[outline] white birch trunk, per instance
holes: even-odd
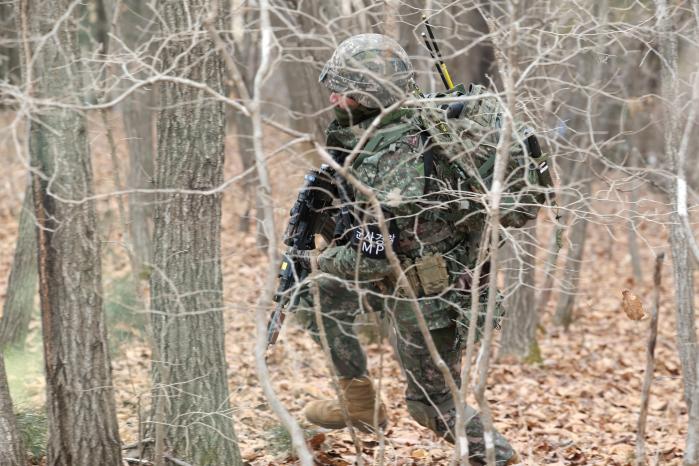
[[[687,217],[687,186],[684,171],[684,148],[680,149],[680,141],[678,115],[679,95],[677,37],[671,16],[674,10],[670,9],[666,0],[655,0],[656,9],[658,38],[661,54],[664,60],[661,76],[662,82],[662,94],[665,105],[665,152],[666,160],[674,177],[671,188],[671,200],[673,207],[671,215],[670,241],[673,263],[673,275],[675,283],[675,296],[677,319],[677,336],[684,383],[684,392],[689,414],[689,424],[684,461],[685,466],[699,466],[699,403],[697,383],[697,340],[693,297],[694,291],[693,276],[689,253],[689,244],[693,239],[688,236],[691,232],[685,229],[683,220]]]

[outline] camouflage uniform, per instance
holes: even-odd
[[[474,265],[480,239],[483,214],[472,209],[470,220],[456,224],[444,207],[443,194],[426,194],[422,142],[411,112],[403,108],[383,117],[381,124],[352,166],[352,173],[377,195],[390,226],[393,246],[405,270],[411,269],[419,258],[437,254],[445,258],[450,283],[445,291],[428,295],[418,288],[419,308],[426,321],[438,350],[458,384],[460,379],[461,355],[471,309],[470,288],[467,271]],[[385,246],[366,200],[359,193],[354,198],[355,227],[351,234],[354,241],[325,249],[318,258],[319,269],[324,273],[315,278],[320,290],[320,306],[334,366],[341,378],[359,378],[367,375],[366,357],[355,335],[354,318],[368,310],[379,311],[392,322],[396,333],[396,350],[407,381],[406,397],[408,410],[417,422],[453,442],[455,415],[453,399],[441,373],[430,356],[416,322],[413,306],[402,291],[396,287],[388,260],[376,251]],[[367,118],[350,126],[343,126],[335,120],[328,129],[328,142],[341,149],[352,150],[373,119]],[[473,464],[485,464],[482,423],[476,411],[467,407],[469,418],[466,432]],[[310,293],[306,292],[300,301],[299,318],[317,340],[318,336]],[[504,464],[515,454],[506,439],[496,432],[494,438],[498,465]],[[449,175],[438,164],[430,182],[435,184],[429,192],[444,192],[438,184],[448,182]],[[382,105],[390,105],[391,98],[377,98],[373,90],[374,100],[364,101],[371,104],[380,99]],[[363,43],[359,48],[363,58],[372,54]],[[326,66],[321,82],[330,75]]]

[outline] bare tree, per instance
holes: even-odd
[[[24,201],[20,210],[18,230],[14,256],[7,287],[2,317],[0,321],[0,347],[11,345],[22,347],[26,338],[37,292],[37,274],[35,221],[31,188],[31,184],[28,180]]]
[[[84,97],[83,77],[77,49],[76,1],[18,1],[18,19],[21,26],[25,66],[23,72],[27,94],[44,99],[45,104],[32,111],[29,148],[33,172],[33,198],[37,220],[39,276],[46,378],[49,434],[48,463],[54,465],[84,465],[99,464],[117,466],[121,464],[120,444],[116,418],[102,299],[100,240],[96,228],[95,204],[92,196],[92,174],[84,114],[71,108]]]
[[[0,466],[25,466],[26,460],[18,430],[12,401],[10,396],[8,383],[4,365],[4,357],[0,350]]]
[[[657,339],[659,314],[660,300],[660,289],[662,274],[662,266],[665,253],[662,252],[657,255],[654,270],[654,287],[653,304],[651,315],[648,343],[646,350],[646,366],[645,370],[641,396],[641,404],[637,430],[636,448],[635,453],[637,466],[641,466],[645,465],[645,434],[650,393],[655,367],[655,350]]]
[[[190,86],[169,82],[161,85],[161,110],[158,119],[158,149],[155,178],[156,189],[172,191],[158,193],[156,197],[153,268],[151,276],[151,306],[155,358],[154,373],[154,394],[156,434],[164,431],[166,445],[158,444],[162,439],[156,437],[156,455],[160,455],[164,446],[176,457],[197,465],[242,465],[230,408],[224,347],[223,302],[221,263],[221,192],[206,192],[219,187],[223,180],[225,114],[222,102],[210,99],[205,93]],[[214,3],[203,0],[177,0],[162,4],[161,14],[164,45],[161,65],[163,72],[181,73],[181,77],[201,83],[223,94],[223,61],[202,25]]]
[[[155,101],[155,91],[149,87],[142,87],[135,90],[123,100],[122,113],[129,153],[128,187],[135,190],[147,189],[153,187],[153,167],[155,147],[154,139],[155,117],[154,107]],[[145,2],[134,0],[124,0],[116,22],[117,33],[126,50],[120,51],[126,54],[126,68],[130,73],[123,77],[125,87],[148,76],[145,65],[152,66],[152,53],[155,49],[152,35],[155,28],[153,6]],[[142,266],[150,261],[152,252],[151,240],[152,230],[152,196],[142,192],[131,192],[128,197],[129,211],[129,237],[133,248],[132,255],[135,275],[140,276],[145,272]]]
[[[255,224],[256,242],[258,248],[263,249],[268,246],[268,239],[262,226],[263,218],[260,182],[256,167],[253,143],[251,136],[253,132],[253,126],[249,115],[237,109],[229,109],[230,116],[235,125],[238,152],[244,173],[249,173],[242,182],[243,200],[245,208],[238,224],[239,231],[244,232],[249,231],[251,224]],[[260,57],[257,51],[260,39],[259,31],[254,29],[248,29],[246,40],[243,42],[244,25],[255,22],[258,17],[258,10],[250,7],[240,0],[232,0],[230,15],[226,16],[231,22],[230,29],[233,40],[230,46],[230,59],[234,60],[237,73],[232,88],[236,96],[244,101],[249,101],[255,73],[259,66]]]
[[[555,314],[555,322],[567,330],[573,321],[573,311],[579,287],[580,275],[583,263],[588,223],[587,212],[588,208],[584,199],[590,192],[591,184],[588,167],[590,161],[583,161],[578,168],[571,171],[582,179],[581,193],[569,198],[573,202],[577,202],[579,195],[583,200],[575,211],[568,235],[568,250],[566,256],[563,275],[563,284],[557,304]]]
[[[562,163],[563,185],[570,191],[566,193],[567,202],[570,206],[570,231],[568,237],[568,249],[564,268],[563,287],[560,294],[555,313],[555,322],[567,330],[573,321],[573,311],[579,289],[580,275],[583,263],[589,218],[589,198],[592,186],[591,167],[594,157],[602,157],[601,150],[596,140],[595,128],[602,125],[589,116],[599,101],[594,86],[591,90],[585,89],[579,94],[575,96],[579,106],[579,109],[572,108],[575,113],[573,128],[576,134],[571,137],[581,145],[585,144],[590,145],[589,154],[584,154],[581,160],[566,160]],[[586,78],[591,83],[601,83],[603,76],[603,68],[595,65],[596,55],[591,54],[582,57],[582,64],[585,68]],[[595,13],[596,21],[602,22],[606,19],[608,12],[608,2],[604,0],[596,4]],[[600,48],[603,39],[598,38],[592,47]],[[604,53],[603,49],[598,53]]]
[[[11,2],[0,2],[0,80],[4,80],[8,82],[18,82],[20,67],[19,60],[19,49],[17,46],[17,34],[16,23],[14,15],[13,6]]]
[[[314,67],[326,57],[327,53],[318,53],[318,47],[327,32],[326,25],[317,20],[321,9],[334,6],[332,2],[321,4],[292,0],[279,0],[271,18],[279,32],[279,39],[286,53],[279,57],[281,63],[279,75],[270,76],[286,88],[287,98],[272,99],[265,107],[277,120],[278,110],[282,105],[286,111],[281,119],[296,131],[322,136],[324,126],[314,114],[323,105],[322,92],[307,85],[318,75]],[[235,83],[236,95],[248,102],[253,89],[253,82],[260,63],[260,32],[256,28],[247,30],[246,41],[242,40],[243,26],[259,21],[258,9],[246,7],[244,2],[237,0],[232,2],[231,18],[231,30],[233,38],[233,54],[241,79]],[[258,248],[265,249],[267,242],[262,225],[264,219],[259,180],[254,160],[255,156],[252,138],[253,126],[249,116],[239,111],[233,111],[232,116],[235,123],[238,149],[244,171],[251,171],[242,184],[246,207],[239,225],[240,231],[248,231],[251,219],[255,222]],[[317,160],[318,156],[309,141],[300,144],[299,150],[304,151],[309,159]]]
[[[498,355],[499,359],[510,356],[521,359],[528,363],[541,362],[540,350],[536,338],[536,333],[539,320],[535,297],[536,285],[535,281],[536,259],[536,223],[512,233],[509,258],[502,264],[505,270],[506,280],[505,289],[510,293],[504,304],[507,313],[502,328],[501,346]]]
[[[699,466],[699,406],[699,375],[695,318],[693,269],[689,254],[690,246],[695,240],[691,231],[687,226],[687,186],[685,174],[685,160],[689,135],[693,129],[697,105],[694,101],[684,132],[682,132],[677,112],[674,107],[679,103],[680,93],[678,76],[678,40],[673,21],[674,12],[670,8],[665,0],[655,0],[658,22],[658,40],[663,64],[661,77],[664,102],[665,130],[665,155],[673,181],[669,190],[671,206],[670,243],[672,255],[676,310],[678,347],[682,366],[685,399],[689,413],[689,426],[684,457],[684,466]],[[693,2],[697,25],[699,29],[699,3]],[[697,90],[697,79],[695,75],[693,99],[699,97]]]
[[[322,140],[324,129],[328,122],[327,118],[315,116],[326,104],[324,89],[307,85],[316,81],[322,64],[329,58],[329,49],[323,40],[328,31],[328,26],[321,21],[321,10],[332,6],[333,2],[317,3],[295,0],[285,0],[283,7],[275,9],[272,19],[279,23],[278,32],[284,52],[282,70],[288,94],[288,106],[290,113],[289,126],[295,130],[313,135]],[[306,143],[306,147],[300,149],[313,152],[312,144]]]

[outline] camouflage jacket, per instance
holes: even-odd
[[[454,318],[453,314],[444,312],[445,307],[462,309],[468,305],[469,275],[477,255],[484,215],[477,202],[454,198],[452,186],[457,181],[446,166],[436,162],[428,193],[425,188],[426,177],[420,128],[414,123],[410,111],[400,110],[384,117],[378,128],[353,163],[352,172],[360,182],[369,187],[378,198],[385,217],[389,220],[390,240],[405,270],[417,259],[438,253],[445,258],[450,285],[444,292],[434,296],[421,296],[421,308],[432,329],[447,326]],[[391,268],[385,256],[385,244],[368,200],[359,193],[355,196],[353,208],[356,220],[351,242],[341,246],[332,246],[323,251],[318,260],[320,270],[346,280],[388,284],[389,293],[399,295],[392,286],[395,282]],[[345,129],[333,121],[328,130],[328,140],[348,150],[352,150],[373,119],[369,119]],[[414,318],[411,311],[402,316],[409,320]]]

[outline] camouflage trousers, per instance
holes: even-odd
[[[452,395],[441,372],[432,359],[419,329],[413,325],[406,325],[404,319],[394,318],[397,313],[414,312],[411,303],[384,297],[370,285],[358,288],[349,283],[327,276],[322,276],[317,279],[320,291],[320,305],[324,330],[328,341],[333,364],[338,376],[344,378],[359,378],[367,375],[367,359],[355,333],[355,317],[368,310],[380,312],[391,321],[395,336],[393,345],[407,382],[405,394],[408,411],[416,421],[453,443],[455,422],[456,412]],[[428,320],[432,339],[455,380],[459,383],[462,353],[462,340],[454,315],[443,328],[444,318],[437,323],[438,329]],[[467,419],[466,436],[473,465],[485,465],[485,449],[482,420],[473,408],[466,406]],[[296,317],[316,341],[320,342],[319,329],[316,323],[311,292],[302,293]],[[496,430],[494,438],[497,465],[503,465],[514,455],[514,451],[506,439]]]

